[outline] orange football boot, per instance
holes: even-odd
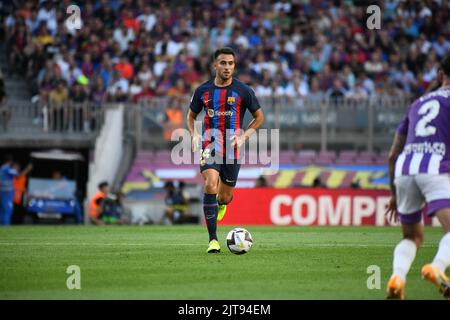
[[[430,282],[436,286],[446,299],[450,299],[450,282],[448,278],[445,274],[446,273],[441,272],[431,264],[427,264],[422,267],[421,274],[422,274],[422,278]]]
[[[404,295],[405,281],[401,279],[398,275],[392,275],[388,282],[387,287],[387,299],[397,299],[402,300],[404,299]]]

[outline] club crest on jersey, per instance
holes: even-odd
[[[214,113],[215,115],[214,109],[208,109],[208,116],[210,117],[214,117]]]
[[[236,100],[235,101],[235,97],[229,97],[227,98],[227,102],[229,105],[233,105],[234,104]]]

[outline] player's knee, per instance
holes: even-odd
[[[437,211],[435,215],[438,219],[444,230],[444,232],[450,232],[450,209],[448,208],[444,209],[442,209]]]
[[[204,188],[204,192],[210,194],[217,194],[218,189],[217,187],[217,183],[213,182],[215,181],[206,180],[205,183]]]

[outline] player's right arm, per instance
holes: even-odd
[[[192,152],[196,152],[201,142],[201,135],[196,131],[195,126],[195,121],[198,114],[189,109],[187,115],[187,127],[189,131],[191,138],[191,144]]]
[[[191,146],[192,152],[196,152],[200,146],[201,142],[201,134],[196,130],[195,126],[195,122],[197,115],[201,112],[202,106],[201,96],[198,89],[197,87],[191,99],[190,106],[187,115],[187,128],[189,131],[191,138]]]

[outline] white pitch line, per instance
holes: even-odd
[[[162,246],[158,243],[153,244],[151,243],[119,243],[115,244],[109,243],[64,243],[58,242],[36,243],[37,242],[30,243],[26,243],[22,242],[18,243],[8,242],[0,242],[0,246],[4,245],[5,246]],[[336,244],[324,243],[299,243],[298,246],[301,247],[346,247],[363,248],[380,247],[391,248],[396,244],[346,244],[340,243]],[[185,243],[178,244],[167,243],[163,246],[198,246],[202,244]],[[264,246],[270,249],[275,248],[280,248],[276,245],[270,245],[264,244]],[[422,245],[422,247],[429,248],[436,248],[438,245]],[[290,245],[286,247],[292,247],[295,245]]]
[[[0,242],[0,247],[1,245],[12,246],[36,246],[34,245],[41,246],[160,246],[160,244],[156,244],[132,243],[119,243],[115,244],[109,243],[55,243],[51,242],[47,243],[22,243]],[[199,245],[197,244],[171,244],[169,243],[164,245],[175,246],[190,246]]]

